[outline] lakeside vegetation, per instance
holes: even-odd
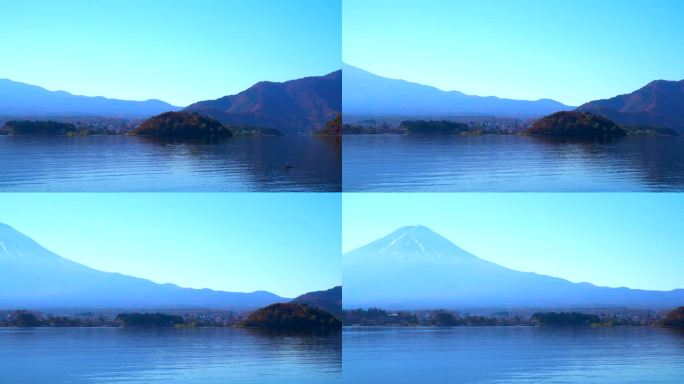
[[[407,120],[400,123],[400,128],[404,129],[409,135],[448,135],[459,134],[469,131],[469,126],[463,123],[444,120]]]
[[[597,315],[574,312],[537,312],[532,315],[532,321],[541,326],[589,326],[601,323],[600,319]]]
[[[113,317],[103,314],[96,315],[90,312],[67,316],[63,315],[46,315],[36,311],[22,310],[8,311],[4,316],[0,316],[0,327],[127,327],[131,328],[140,327],[174,327],[178,328],[221,327],[235,326],[240,321],[240,317],[236,317],[221,315],[210,316],[203,313],[188,313],[181,315],[156,312],[149,313],[129,312],[120,313]]]
[[[471,314],[445,310],[391,311],[376,308],[345,310],[337,317],[325,310],[305,304],[281,303],[271,305],[250,313],[226,315],[185,312],[181,314],[154,312],[149,313],[131,312],[120,313],[113,317],[86,312],[78,315],[66,316],[43,315],[39,312],[24,310],[5,311],[4,315],[0,314],[0,327],[96,327],[155,328],[196,328],[239,327],[269,329],[279,331],[327,331],[340,329],[342,325],[351,326],[430,326],[443,327],[466,326],[533,326],[556,327],[595,327],[650,326],[674,328],[684,328],[684,306],[670,311],[624,310],[598,310],[594,313],[578,312],[545,312],[503,311]]]
[[[347,326],[563,326],[611,327],[618,326],[662,326],[667,314],[661,311],[629,310],[601,310],[596,313],[570,312],[553,312],[497,311],[486,314],[471,314],[445,310],[393,311],[389,311],[377,308],[344,310],[342,314],[343,323]],[[684,320],[684,306],[679,315]],[[667,315],[674,319],[675,315]]]
[[[628,136],[678,136],[678,131],[665,127],[638,125],[620,125],[603,116],[580,111],[568,111],[555,113],[538,119],[520,118],[472,117],[459,117],[432,119],[403,119],[396,117],[389,117],[385,119],[356,119],[342,124],[342,134],[346,135],[387,134],[410,135],[445,135],[468,136],[495,135],[514,135],[537,136],[560,139],[575,140],[618,138]]]
[[[120,133],[118,129],[111,128],[107,125],[93,123],[88,120],[85,122],[73,123],[50,120],[10,120],[5,123],[0,131],[0,135],[33,136],[66,136],[70,137],[81,136],[104,135],[115,135]]]
[[[168,112],[143,121],[119,119],[91,118],[86,117],[64,118],[60,120],[28,120],[14,119],[5,121],[0,131],[0,135],[45,136],[65,136],[69,137],[103,135],[122,135],[141,136],[172,140],[212,140],[238,136],[262,137],[267,136],[283,136],[282,132],[276,128],[245,125],[225,124],[199,114],[183,112]]]
[[[54,121],[50,120],[46,121],[13,120],[12,120],[5,123],[2,129],[2,133],[9,135],[66,135],[75,134],[79,131],[74,124]]]
[[[223,314],[215,313],[184,311],[180,313],[146,312],[122,312],[115,315],[105,314],[96,315],[90,312],[67,316],[46,315],[39,312],[26,310],[0,311],[0,327],[20,327],[24,328],[43,327],[111,327],[134,328],[203,328],[226,327],[256,328],[283,332],[322,331],[327,332],[341,329],[343,322],[334,315],[321,307],[300,303],[289,302],[273,304],[252,312]]]

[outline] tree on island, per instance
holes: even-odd
[[[340,330],[342,326],[342,322],[330,313],[322,309],[309,306],[305,304],[289,303],[276,303],[260,309],[250,314],[241,324],[243,327],[265,329],[281,331],[321,331]]]
[[[595,139],[624,137],[628,133],[608,118],[588,112],[574,111],[562,111],[547,116],[538,120],[529,128],[522,133],[533,136],[545,136],[572,139]]]
[[[209,140],[225,138],[233,136],[231,130],[215,119],[195,113],[185,112],[166,112],[151,118],[143,122],[136,128],[130,132],[131,135],[138,136],[147,136],[175,140]]]

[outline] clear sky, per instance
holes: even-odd
[[[0,77],[41,86],[51,90],[65,90],[75,94],[137,100],[160,99],[179,106],[236,93],[262,80],[283,81],[306,76],[327,74],[341,67],[341,0],[172,0],[6,0],[0,7],[0,46],[2,50]]]
[[[446,90],[457,90],[470,94],[532,100],[550,98],[572,105],[631,92],[656,79],[684,80],[684,2],[677,0],[518,0],[465,0],[343,0],[343,61],[386,77],[398,78],[430,85]]]
[[[181,286],[243,292],[267,290],[285,297],[293,297],[309,291],[327,289],[341,283],[341,199],[339,194],[276,193],[170,194],[18,194],[2,193],[0,197],[0,221],[13,227],[61,256],[97,269],[151,279],[159,283],[173,283]]]
[[[495,194],[428,194],[416,193],[390,194],[348,193],[343,195],[343,251],[347,252],[384,236],[401,226],[421,224],[430,228],[476,256],[516,270],[533,272],[564,278],[574,282],[588,282],[604,286],[664,290],[684,288],[684,237],[682,233],[682,213],[684,209],[684,194],[630,194],[516,193]]]

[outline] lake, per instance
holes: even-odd
[[[684,191],[684,137],[629,137],[606,143],[558,143],[538,138],[518,136],[425,136],[421,137],[402,135],[348,135],[343,137],[343,191],[407,192],[412,191],[448,192],[455,191],[488,192],[615,191],[623,192],[652,191]]]
[[[0,328],[0,383],[44,384],[119,383],[138,384],[161,383],[193,384],[258,383],[340,383],[342,365],[341,336],[300,336],[266,335],[252,330],[224,328],[194,329],[160,329],[140,330],[113,328],[38,328],[32,329]]]
[[[144,138],[124,136],[56,137],[14,136],[0,136],[0,191],[40,192],[45,191],[69,192],[174,191],[184,192],[197,191],[339,191],[341,187],[341,144],[339,140],[314,137],[236,137],[218,143],[204,144],[162,143]]]
[[[549,329],[529,327],[391,328],[346,327],[343,333],[344,383],[413,383],[513,384],[518,383],[609,384],[680,384],[684,375],[684,333],[671,330],[645,327],[623,328],[583,328]]]

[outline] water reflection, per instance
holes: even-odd
[[[120,136],[101,136],[70,138],[60,137],[22,137],[0,136],[0,190],[7,191],[272,191],[339,191],[341,187],[341,144],[316,137],[237,137],[218,142],[206,143],[185,143],[161,142],[143,138]]]
[[[209,329],[150,329],[144,330],[109,328],[40,328],[36,329],[0,329],[0,383],[149,383],[153,382],[176,383],[270,383],[274,382],[293,383],[338,383],[341,379],[342,362],[341,335],[274,335],[242,329],[221,328]]]
[[[453,137],[413,137],[396,135],[356,136],[344,136],[343,175],[343,187],[345,191],[602,191],[684,191],[684,137],[631,137],[600,142],[570,142],[531,137],[509,136]]]

